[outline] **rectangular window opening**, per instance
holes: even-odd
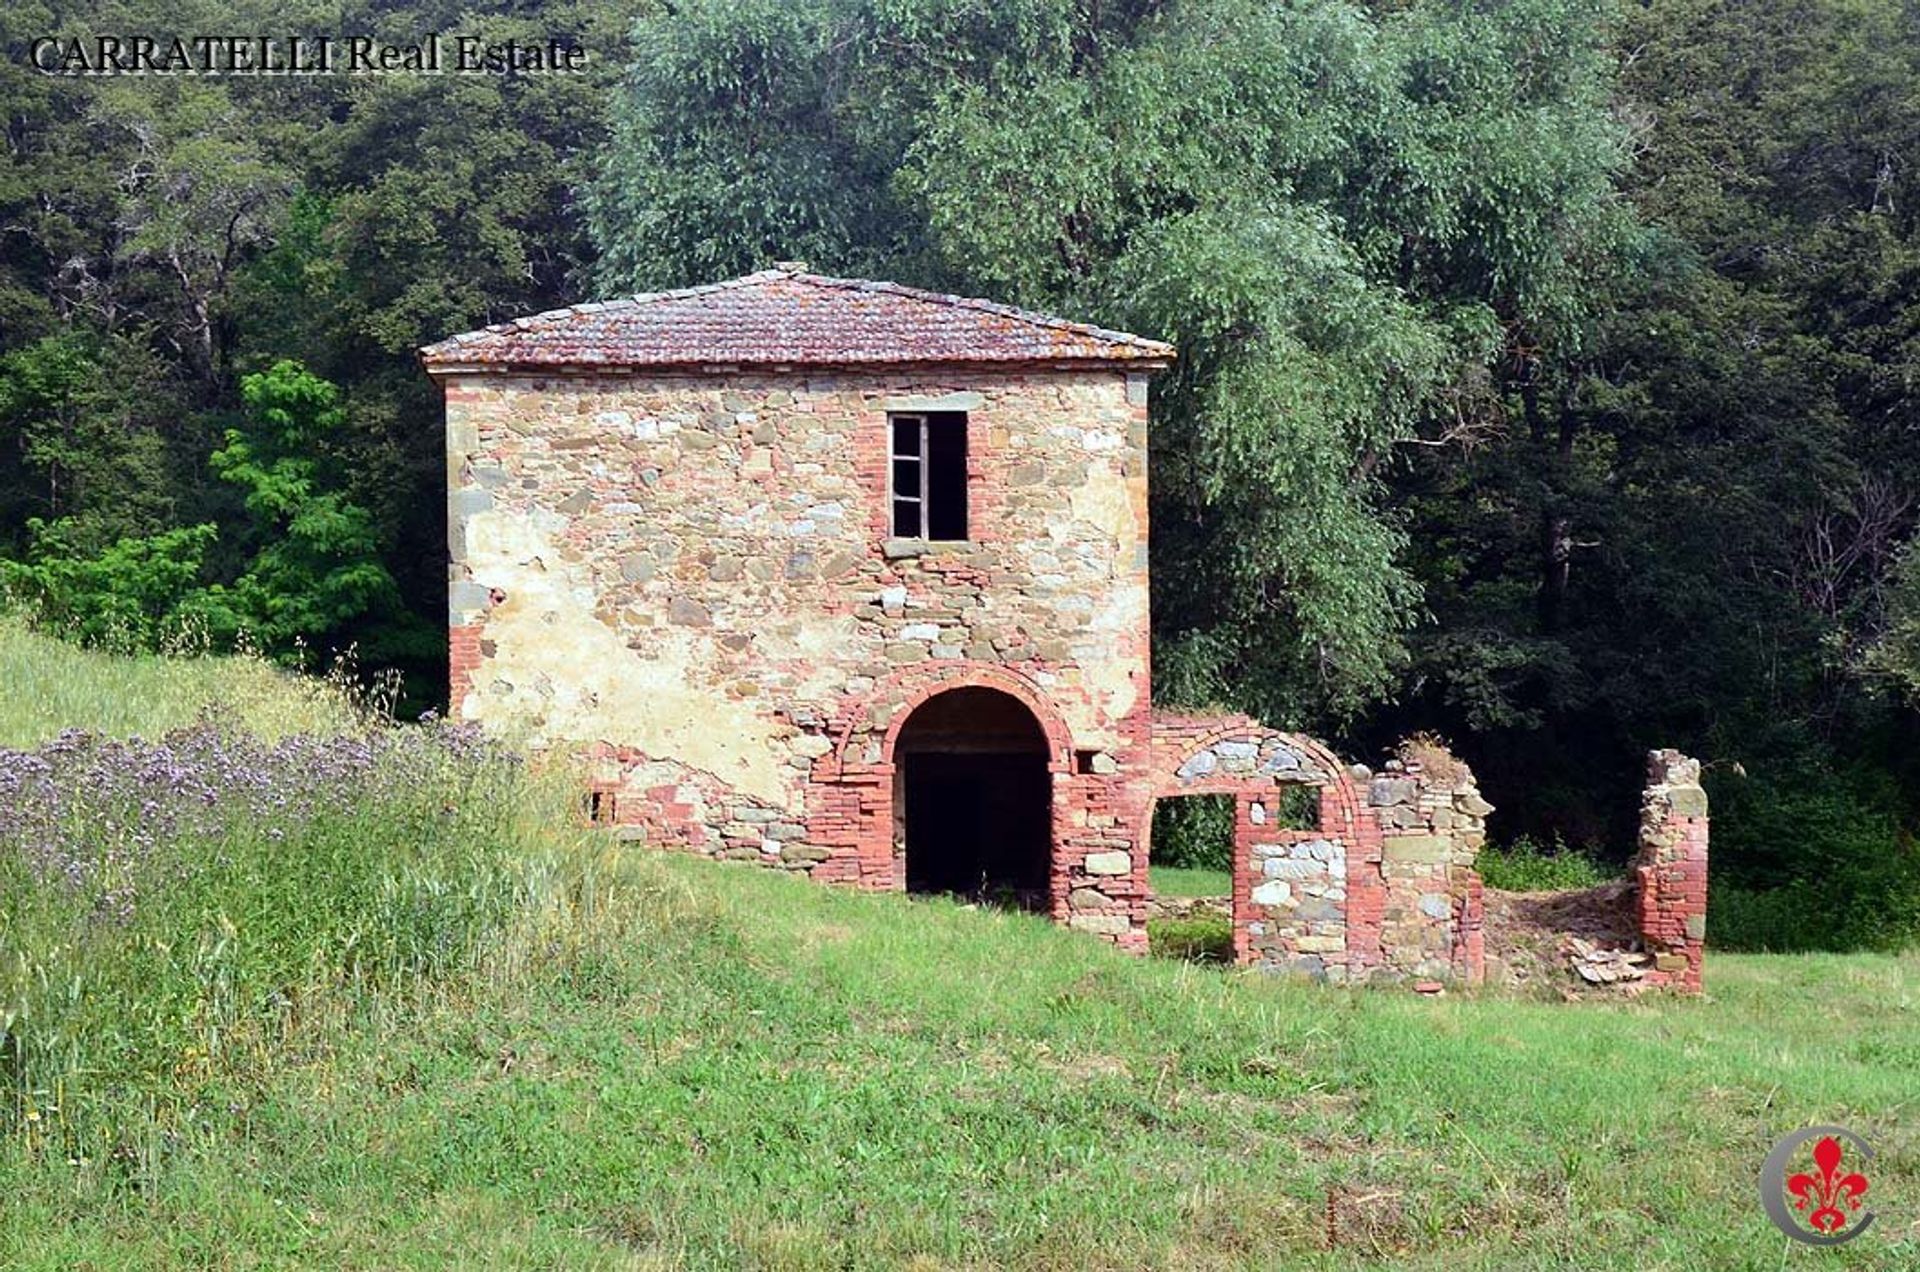
[[[922,414],[894,414],[889,416],[890,434],[889,475],[892,526],[894,537],[941,541],[964,541],[968,536],[967,479],[967,415],[963,412],[935,412]]]
[[[589,824],[596,825],[612,825],[616,819],[616,792],[610,789],[599,788],[587,790],[583,803],[583,812]]]
[[[1317,831],[1321,829],[1321,790],[1317,786],[1295,783],[1290,783],[1281,787],[1276,822],[1283,829],[1299,831]]]

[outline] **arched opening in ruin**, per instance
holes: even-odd
[[[1324,905],[1308,895],[1293,899],[1291,881],[1275,887],[1272,878],[1300,879],[1324,869],[1289,857],[1295,845],[1319,840],[1321,789],[1312,784],[1228,776],[1205,782],[1202,793],[1162,794],[1154,800],[1149,873],[1148,929],[1150,953],[1206,963],[1235,962],[1235,915],[1247,910],[1257,892],[1269,900],[1284,892],[1289,903],[1324,911]],[[1311,880],[1301,886],[1325,894],[1325,887]]]
[[[995,689],[969,685],[939,693],[917,706],[899,731],[894,746],[895,848],[904,853],[907,890],[916,893],[947,893],[1035,910],[1047,909],[1051,847],[1051,779],[1046,732],[1030,710],[1015,697]]]

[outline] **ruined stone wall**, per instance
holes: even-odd
[[[1154,795],[1231,794],[1237,803],[1232,907],[1236,962],[1334,982],[1447,977],[1468,984],[1484,979],[1484,890],[1472,863],[1485,840],[1485,819],[1493,808],[1480,795],[1470,769],[1429,738],[1410,739],[1377,775],[1363,765],[1345,765],[1317,741],[1268,729],[1246,716],[1158,714],[1154,717]],[[1318,793],[1318,816],[1311,827],[1286,827],[1279,810],[1287,785],[1307,785]]]
[[[1636,912],[1644,948],[1655,957],[1645,982],[1696,992],[1701,989],[1706,923],[1709,816],[1707,796],[1700,784],[1700,763],[1673,749],[1649,752],[1647,784],[1643,792],[1638,854],[1633,865],[1637,885]]]
[[[1364,806],[1345,767],[1325,748],[1311,740],[1270,730],[1245,715],[1185,716],[1165,712],[1154,719],[1156,797],[1226,793],[1235,797],[1236,814],[1231,903],[1236,963],[1333,982],[1368,977],[1379,967],[1378,920],[1384,901],[1380,872],[1380,841],[1377,821]],[[1318,814],[1312,827],[1286,827],[1280,809],[1287,786],[1308,786],[1317,792]]]
[[[1381,869],[1385,895],[1379,926],[1382,965],[1393,973],[1424,978],[1448,977],[1477,984],[1484,976],[1484,908],[1482,883],[1472,864],[1485,841],[1485,820],[1493,808],[1480,794],[1469,767],[1430,742],[1409,744],[1365,784],[1365,799],[1379,823],[1382,838]]]
[[[899,883],[892,841],[892,738],[911,706],[942,686],[988,684],[1026,701],[1048,730],[1055,787],[1055,912],[1129,944],[1142,944],[1145,852],[1137,852],[1148,738],[1146,387],[1143,373],[1096,369],[989,372],[918,367],[900,373],[453,375],[446,378],[454,713],[536,746],[586,745],[599,759],[596,783],[651,840],[884,888]],[[931,544],[890,540],[887,476],[888,410],[967,411],[969,541]]]

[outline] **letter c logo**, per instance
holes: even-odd
[[[1845,1244],[1865,1232],[1873,1222],[1875,1212],[1868,1210],[1855,1217],[1850,1211],[1859,1208],[1859,1196],[1867,1191],[1867,1179],[1860,1170],[1843,1167],[1841,1140],[1858,1152],[1862,1166],[1873,1161],[1873,1151],[1859,1136],[1841,1127],[1819,1126],[1800,1129],[1777,1141],[1765,1160],[1758,1180],[1763,1206],[1774,1225],[1793,1240],[1824,1248]],[[1812,1156],[1818,1173],[1788,1173],[1800,1149],[1810,1141],[1819,1141]],[[1789,1204],[1789,1192],[1801,1199]],[[1810,1212],[1802,1217],[1796,1210]]]

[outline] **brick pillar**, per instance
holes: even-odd
[[[1243,967],[1255,961],[1255,947],[1252,938],[1252,893],[1264,878],[1256,854],[1256,843],[1263,833],[1270,809],[1277,809],[1276,791],[1241,792],[1235,798],[1235,818],[1229,911],[1232,918],[1232,934],[1234,965]]]
[[[1452,950],[1453,974],[1465,984],[1481,984],[1485,978],[1484,885],[1477,871],[1469,866],[1455,866],[1451,872],[1455,930]]]
[[[1639,851],[1635,861],[1638,921],[1643,944],[1656,960],[1645,982],[1697,993],[1700,989],[1706,927],[1709,822],[1707,796],[1701,786],[1699,762],[1669,748],[1648,753],[1648,783],[1643,793]]]

